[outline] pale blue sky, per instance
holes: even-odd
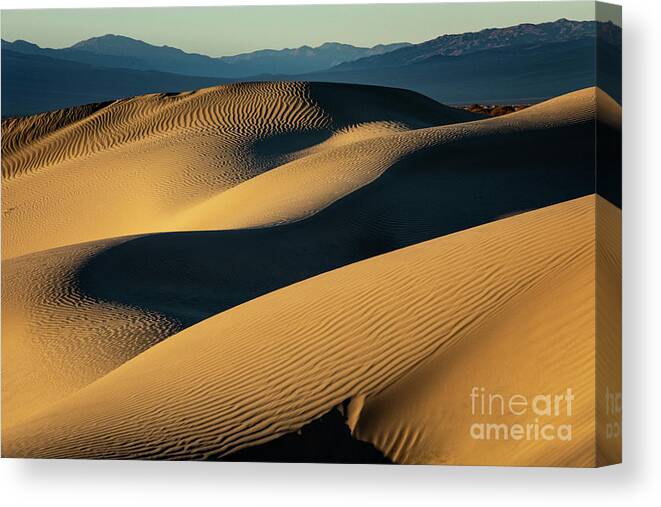
[[[562,17],[577,20],[594,19],[594,2],[513,2],[491,3],[400,4],[216,7],[25,10],[4,10],[1,19],[2,38],[8,40],[25,39],[45,47],[64,47],[84,39],[109,33],[129,36],[157,45],[169,45],[188,51],[216,56],[227,55],[267,48],[279,49],[304,45],[316,46],[324,42],[334,41],[363,46],[404,41],[416,43],[449,33],[459,33],[493,27],[502,27],[527,22],[536,23],[555,20]]]

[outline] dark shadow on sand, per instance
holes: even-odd
[[[162,314],[186,327],[232,307],[277,289],[348,264],[498,219],[508,215],[543,207],[595,192],[594,122],[586,122],[566,127],[476,138],[417,152],[394,166],[374,182],[348,195],[316,215],[298,222],[270,228],[223,231],[166,233],[137,238],[109,249],[92,258],[79,273],[78,283],[81,290],[93,298],[135,306]],[[606,127],[600,127],[605,142],[607,136],[620,136]],[[619,158],[609,169],[606,162],[602,170],[619,172]],[[606,195],[618,205],[620,196]]]
[[[249,462],[278,462],[283,463],[293,462],[364,464],[391,464],[392,462],[370,443],[359,440],[353,437],[340,412],[334,408],[324,415],[302,427],[299,431],[286,434],[266,443],[246,448],[227,456],[218,457],[213,456],[208,459],[214,461]]]

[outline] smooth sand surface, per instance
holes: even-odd
[[[470,455],[484,463],[543,463],[589,466],[593,412],[589,405],[593,387],[595,262],[595,196],[589,196],[511,217],[353,264],[278,290],[212,317],[154,346],[88,386],[4,432],[4,451],[13,456],[196,458],[232,452],[297,429],[347,399],[365,397],[364,406],[351,416],[357,437],[370,441],[388,456],[403,463],[470,461]],[[520,386],[521,392],[560,392],[568,383],[581,393],[577,401],[573,447],[520,444],[509,454],[472,445],[465,437],[471,417],[467,394],[478,379],[488,385]],[[466,409],[449,411],[455,417],[447,421],[444,408],[463,403]]]
[[[3,121],[3,454],[9,456],[216,458],[275,439],[320,417],[341,403],[352,433],[397,462],[594,465],[594,442],[590,443],[589,377],[594,379],[594,321],[594,261],[595,213],[593,144],[596,106],[603,125],[618,132],[620,107],[597,89],[581,90],[504,117],[483,119],[436,103],[412,92],[375,87],[296,83],[263,83],[225,86],[176,95],[154,95]],[[515,367],[525,390],[560,390],[564,381],[582,392],[575,447],[518,445],[484,450],[466,438],[468,420],[458,419],[473,382],[502,385]],[[596,256],[603,261],[603,298],[617,294],[618,239],[614,235]],[[617,222],[620,210],[601,198],[596,199],[603,225]],[[601,334],[614,343],[619,337],[616,319]],[[616,452],[603,438],[598,449],[606,461]],[[566,355],[572,339],[578,361]],[[599,361],[607,365],[616,357],[607,353]],[[553,375],[539,376],[539,367],[552,369]]]

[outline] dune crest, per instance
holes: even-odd
[[[435,149],[441,161],[444,147],[461,142],[478,142],[523,132],[558,129],[595,122],[598,99],[607,119],[615,126],[619,105],[598,89],[589,87],[506,116],[450,125],[413,130],[393,128],[366,136],[356,130],[341,134],[322,144],[305,156],[261,174],[211,198],[180,212],[172,223],[177,230],[228,229],[271,226],[303,219],[323,209],[337,200],[374,180],[395,164],[413,156],[424,150]],[[306,190],[293,193],[293,188]]]

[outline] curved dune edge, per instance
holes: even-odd
[[[368,86],[314,83],[242,83],[216,87],[176,95],[154,94],[117,101],[100,108],[86,106],[3,122],[3,257],[8,258],[67,245],[112,237],[173,230],[171,223],[176,214],[244,181],[307,153],[310,149],[332,137],[346,137],[345,143],[391,131],[393,127],[411,129],[479,119],[478,115],[447,107],[411,91]]]
[[[364,396],[367,401],[358,416],[353,415],[357,437],[367,439],[400,462],[420,462],[417,443],[434,436],[409,433],[400,416],[418,415],[405,400],[394,397],[393,414],[379,413],[379,401],[406,387],[410,375],[429,375],[434,386],[437,358],[460,351],[465,344],[502,341],[505,347],[540,347],[527,335],[510,328],[512,322],[546,340],[553,357],[571,344],[577,353],[555,363],[552,378],[563,379],[573,373],[572,382],[582,389],[584,376],[593,374],[583,363],[591,356],[580,351],[594,344],[594,317],[590,310],[594,301],[594,196],[589,196],[501,220],[356,263],[262,296],[196,325],[151,348],[60,403],[3,432],[3,452],[7,456],[200,459],[212,455],[225,455],[247,446],[259,444],[296,429],[348,398]],[[588,432],[584,408],[578,401],[581,416],[576,418],[576,448],[584,448]],[[439,410],[423,410],[426,421],[420,432],[443,420]],[[586,466],[584,456],[557,453],[556,461]],[[569,320],[539,319],[549,303]],[[452,462],[452,454],[444,447],[443,454],[424,459],[429,462]],[[492,359],[495,371],[513,373],[504,357],[502,362]],[[511,455],[512,465],[536,452],[532,449]],[[411,451],[397,454],[404,440]],[[427,384],[419,386],[422,398],[428,395]]]
[[[2,262],[2,361],[2,426],[6,428],[83,387],[122,364],[167,336],[176,333],[182,327],[159,314],[142,309],[94,299],[80,290],[76,281],[80,269],[95,255],[132,239],[126,237],[56,249]]]
[[[411,92],[386,88],[296,83],[228,85],[173,97],[153,95],[117,102],[73,123],[35,138],[10,131],[4,144],[3,171],[20,176],[3,178],[3,257],[8,258],[67,245],[128,235],[173,231],[212,230],[270,226],[306,218],[372,181],[397,162],[426,149],[482,137],[553,128],[594,121],[597,100],[600,104],[600,117],[615,118],[618,105],[599,90],[591,88],[572,93],[510,115],[478,121]],[[37,122],[39,118],[29,117],[25,122]],[[32,123],[23,127],[31,133]]]
[[[304,219],[318,212],[344,196],[372,182],[397,162],[424,149],[475,139],[541,129],[552,129],[583,122],[595,121],[597,106],[606,123],[619,128],[621,106],[598,88],[588,88],[558,97],[509,115],[464,123],[406,131],[385,132],[380,135],[336,146],[333,140],[321,144],[307,155],[263,173],[181,212],[173,220],[172,226],[177,230],[233,229],[271,226]]]

